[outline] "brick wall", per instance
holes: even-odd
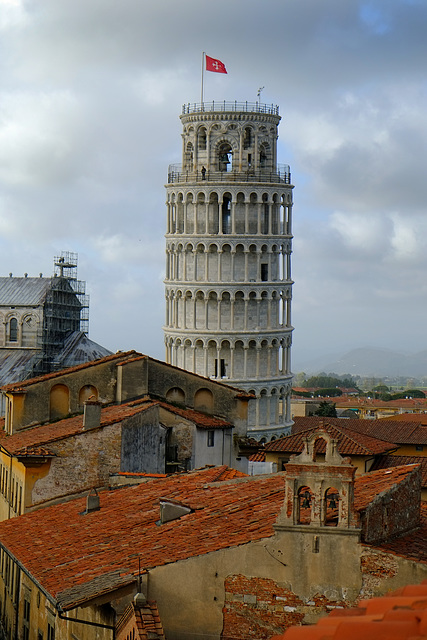
[[[347,606],[343,603],[329,600],[324,596],[315,596],[311,599],[306,601],[302,600],[291,591],[268,578],[247,577],[242,575],[233,575],[227,577],[225,581],[225,602],[223,610],[223,623],[222,640],[269,640],[273,635],[281,633],[290,626],[302,624],[303,620],[311,622],[335,608]]]

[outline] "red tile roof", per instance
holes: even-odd
[[[275,636],[270,640],[361,640],[420,640],[427,637],[427,581],[423,581],[420,585],[408,585],[386,596],[362,600],[357,608],[345,609],[335,609],[326,617],[319,620],[316,625],[289,628],[284,634]]]
[[[48,444],[69,437],[85,433],[83,429],[83,414],[79,415],[44,425],[39,425],[19,431],[9,436],[5,431],[0,432],[0,443],[10,454],[21,455],[21,451]],[[105,427],[114,424],[145,411],[151,407],[158,405],[175,414],[183,417],[204,429],[221,429],[233,427],[230,422],[189,409],[183,410],[164,402],[153,401],[146,397],[139,400],[117,405],[109,405],[101,409],[101,416],[100,427]]]
[[[387,442],[357,432],[340,425],[330,424],[327,418],[320,425],[338,441],[338,450],[341,455],[357,455],[370,456],[387,452],[391,450],[396,449],[396,445],[391,442]],[[303,438],[316,431],[318,427],[317,426],[267,443],[264,448],[266,452],[287,452],[298,453],[302,452],[304,444]],[[326,444],[324,440],[319,440],[318,453],[325,453],[326,448]]]
[[[143,606],[137,607],[132,603],[128,606],[118,622],[116,629],[116,636],[117,640],[125,640],[128,636],[126,633],[131,627],[136,630],[136,635],[131,634],[131,638],[137,640],[165,640],[165,638],[158,610],[157,605],[154,601],[147,601]]]
[[[82,498],[59,504],[0,523],[0,540],[26,568],[43,587],[66,608],[70,608],[100,593],[106,593],[120,586],[133,582],[138,569],[138,556],[141,566],[149,568],[270,537],[274,534],[273,525],[284,502],[285,473],[262,476],[245,477],[224,467],[210,468],[100,493],[100,510],[84,515],[86,500]],[[411,466],[386,474],[381,470],[355,481],[355,499],[359,509],[363,509],[373,497],[407,477],[413,470]],[[178,502],[190,508],[192,513],[158,527],[160,498]],[[427,562],[427,537],[425,537],[422,555],[418,550],[422,562]],[[407,553],[412,553],[408,542]]]
[[[385,440],[390,440],[398,444],[404,444],[427,445],[427,427],[412,421],[407,422],[403,421],[375,420],[358,420],[356,425],[352,426],[358,432]]]
[[[376,459],[370,470],[374,470],[385,469],[397,466],[416,464],[420,465],[422,478],[422,487],[427,489],[427,457],[415,456],[386,455],[384,455]]]
[[[378,496],[389,489],[391,485],[395,485],[406,479],[411,472],[419,466],[415,464],[383,470],[375,471],[356,477],[354,485],[354,506],[357,512],[364,509]]]
[[[418,421],[414,419],[408,421],[385,418],[376,420],[333,418],[327,418],[327,423],[340,427],[342,426],[362,434],[381,440],[398,444],[427,444],[427,426],[422,425],[422,420]],[[325,419],[317,416],[310,416],[308,417],[293,417],[294,423],[292,427],[292,433],[297,433],[302,430],[316,426],[320,426]]]

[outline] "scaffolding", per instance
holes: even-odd
[[[42,337],[42,356],[37,367],[39,374],[47,373],[55,369],[55,358],[61,350],[68,335],[73,332],[79,332],[88,333],[89,313],[89,297],[86,293],[86,283],[77,279],[78,254],[70,252],[61,252],[61,255],[54,258],[54,273],[51,279],[51,285],[46,295],[44,305]]]

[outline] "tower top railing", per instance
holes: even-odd
[[[279,106],[272,104],[263,104],[259,102],[249,102],[227,101],[223,101],[217,101],[197,103],[187,103],[182,106],[182,115],[194,113],[213,112],[249,112],[279,116]]]
[[[250,169],[240,171],[234,170],[227,171],[209,170],[202,171],[200,170],[191,171],[183,169],[182,164],[170,164],[168,170],[168,184],[180,183],[205,182],[249,182],[278,183],[291,184],[291,174],[289,165],[283,164],[279,164],[275,167],[271,169],[261,169],[257,171]]]

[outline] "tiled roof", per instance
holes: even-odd
[[[138,556],[141,567],[154,567],[269,537],[274,534],[273,526],[284,501],[285,473],[262,476],[243,477],[224,467],[210,468],[100,493],[100,509],[82,516],[87,502],[82,498],[56,505],[0,523],[0,538],[4,546],[9,549],[43,587],[66,608],[71,608],[93,596],[96,591],[107,592],[120,585],[133,582],[138,570]],[[355,499],[360,508],[380,492],[400,481],[412,473],[414,467],[406,467],[387,474],[381,471],[365,476],[372,483],[356,481]],[[158,526],[159,515],[159,502],[160,498],[178,502],[190,508],[192,512],[176,520]],[[427,561],[427,538],[424,538],[423,561]]]
[[[405,480],[408,476],[418,465],[415,464],[375,471],[356,477],[354,485],[354,506],[357,511],[361,511],[367,507],[377,496],[386,491],[393,485],[397,484]]]
[[[387,401],[378,399],[359,397],[354,398],[347,396],[338,396],[340,397],[329,398],[330,401],[336,403],[337,408],[341,408],[348,407],[352,408],[379,409],[398,409],[403,408],[421,410],[427,409],[427,398],[406,398],[395,400],[391,400]]]
[[[250,455],[248,459],[251,462],[265,462],[266,458],[265,453],[264,451],[259,451],[261,452],[255,453]]]
[[[375,420],[359,420],[353,428],[361,433],[385,440],[390,440],[398,444],[404,444],[427,445],[427,427],[412,421],[407,422],[403,421]]]
[[[48,424],[39,425],[26,429],[17,432],[12,435],[6,434],[4,431],[0,433],[0,443],[10,454],[17,455],[21,451],[27,448],[38,447],[78,434],[83,433],[83,414]],[[146,410],[148,402],[131,402],[119,405],[111,405],[103,408],[101,412],[101,421],[100,426],[103,427],[113,424],[135,415],[140,412]]]
[[[204,414],[192,409],[183,409],[167,403],[156,400],[155,403],[164,408],[196,424],[198,427],[206,429],[224,429],[232,427],[232,423],[216,417]]]
[[[382,421],[399,421],[412,422],[416,422],[420,424],[427,425],[427,413],[397,413],[397,414],[379,419]]]
[[[116,628],[116,638],[119,640],[124,640],[125,636],[124,634],[131,624],[136,631],[136,635],[131,634],[132,640],[165,640],[165,638],[157,606],[154,601],[147,601],[144,605],[137,607],[132,603],[128,606],[119,621]]]
[[[83,429],[83,414],[48,424],[40,425],[19,431],[11,435],[5,433],[4,431],[0,432],[0,444],[11,454],[18,455],[23,450],[51,443],[72,436],[85,433]],[[146,397],[139,400],[117,405],[109,405],[101,409],[101,416],[100,427],[105,427],[116,423],[145,411],[151,407],[159,405],[171,412],[180,415],[200,427],[206,429],[220,429],[232,427],[230,423],[215,417],[206,415],[193,410],[182,410],[165,402],[153,401]]]
[[[2,387],[2,391],[11,391],[20,389],[45,380],[54,379],[61,376],[95,366],[99,365],[99,364],[122,359],[128,359],[131,355],[135,355],[135,351],[131,350],[131,351],[115,353],[99,359],[57,371],[29,379],[6,385]]]
[[[284,634],[275,636],[270,640],[361,640],[420,640],[427,637],[427,581],[423,581],[420,585],[409,585],[402,588],[385,596],[362,600],[357,608],[343,609],[335,609],[326,617],[319,620],[316,625],[311,625],[289,628]]]
[[[392,417],[375,420],[335,418],[327,418],[327,422],[336,426],[343,426],[362,434],[381,440],[398,444],[427,444],[427,427],[422,424],[423,418],[419,421],[411,418],[409,421],[399,420],[394,420]],[[292,427],[292,433],[297,433],[302,430],[316,426],[320,426],[325,419],[317,416],[310,416],[308,417],[293,417],[294,423]],[[423,414],[419,414],[421,418]]]
[[[407,559],[414,560],[418,562],[427,563],[427,502],[421,502],[421,525],[417,530],[406,535],[380,544],[377,548],[384,551],[389,552]]]
[[[371,468],[372,472],[373,470],[386,469],[392,467],[411,464],[417,464],[421,466],[422,484],[422,488],[427,488],[427,457],[417,456],[384,455],[377,458]]]
[[[321,425],[334,439],[338,440],[338,450],[341,455],[359,455],[370,456],[387,452],[391,450],[396,449],[396,445],[391,442],[387,442],[357,432],[335,424],[329,424],[328,419],[325,419]],[[298,453],[302,452],[304,444],[303,438],[316,431],[318,427],[314,427],[270,442],[264,446],[266,452],[287,452]],[[317,449],[319,453],[324,453],[326,449],[326,441],[320,440]]]

